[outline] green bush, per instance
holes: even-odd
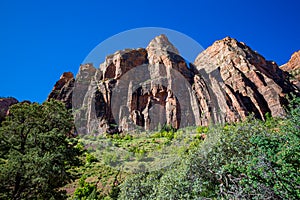
[[[98,197],[97,188],[95,184],[92,184],[85,181],[86,180],[86,176],[82,176],[79,181],[79,187],[75,190],[73,198],[75,200],[94,200],[98,199]]]
[[[122,138],[125,140],[127,140],[131,141],[133,139],[132,135],[127,134]]]
[[[204,133],[204,134],[208,132],[209,131],[209,127],[205,126],[198,126],[196,129],[197,133],[201,134]]]
[[[103,151],[103,156],[102,161],[103,159],[104,164],[111,165],[115,164],[118,160],[119,158],[117,154],[113,152],[111,152],[105,151],[104,153]]]
[[[164,130],[164,131],[157,132],[151,135],[150,137],[153,138],[163,138],[161,137],[168,138],[170,140],[172,140],[174,138],[175,134],[176,133],[172,131],[168,131]]]
[[[97,162],[98,161],[96,157],[92,154],[90,153],[86,153],[86,164],[91,164],[93,162]]]

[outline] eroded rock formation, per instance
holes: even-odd
[[[285,75],[275,62],[270,61],[266,61],[263,57],[243,43],[229,37],[216,42],[200,54],[195,61],[197,68],[204,77],[210,89],[211,98],[213,102],[214,115],[217,121],[237,121],[244,118],[252,112],[257,118],[264,119],[265,114],[268,112],[273,116],[283,116],[285,113],[283,106],[286,102],[286,94],[295,91],[292,85],[287,79]]]
[[[52,99],[60,100],[61,101],[65,103],[67,108],[69,109],[72,108],[72,93],[74,85],[75,80],[72,72],[64,72],[58,81],[57,81],[47,99],[47,100]]]
[[[165,35],[160,35],[153,39],[149,44],[147,48],[129,49],[118,51],[112,55],[107,56],[105,62],[101,64],[99,68],[95,68],[92,64],[85,64],[80,66],[80,70],[76,77],[75,84],[72,76],[63,75],[57,83],[49,97],[62,100],[73,107],[75,115],[77,131],[83,134],[113,133],[138,129],[152,130],[163,124],[171,125],[176,128],[193,125],[207,125],[211,123],[233,122],[242,120],[252,112],[256,118],[264,119],[267,112],[274,116],[283,116],[285,112],[282,106],[287,102],[286,93],[295,92],[295,88],[288,80],[285,73],[274,62],[268,61],[244,44],[228,37],[216,42],[210,47],[198,55],[194,63],[187,63],[180,55],[178,51],[169,41]],[[73,101],[69,100],[73,95]]]
[[[289,61],[285,64],[279,67],[283,70],[287,72],[291,75],[291,82],[297,86],[300,91],[300,49],[299,51],[294,53],[291,57]]]

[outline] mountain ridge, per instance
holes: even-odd
[[[188,63],[180,56],[178,50],[169,41],[165,35],[160,35],[153,39],[146,48],[120,50],[108,56],[98,69],[89,64],[81,65],[79,72],[76,77],[76,82],[84,82],[75,93],[80,96],[75,104],[75,109],[81,109],[81,114],[77,114],[77,119],[86,118],[84,124],[80,124],[81,131],[88,133],[93,132],[105,132],[112,133],[133,130],[138,126],[150,130],[157,116],[159,121],[177,128],[185,122],[190,120],[190,124],[206,126],[210,123],[216,123],[235,122],[243,120],[252,113],[259,119],[265,119],[265,115],[269,113],[274,117],[280,117],[285,115],[284,107],[287,103],[286,95],[291,93],[298,94],[297,88],[289,80],[288,74],[279,68],[275,62],[267,60],[244,43],[229,37],[217,41],[198,55],[193,63]],[[166,82],[150,82],[139,88],[133,88],[130,84],[131,77],[126,77],[126,73],[135,70],[138,74],[138,68],[145,65],[152,66],[143,73],[149,73],[151,80],[158,79],[162,76],[166,77]],[[185,85],[192,90],[185,93],[188,103],[181,100],[174,92],[179,84],[175,85],[176,79],[172,78],[173,69],[177,71],[185,78],[177,77],[182,82],[186,81],[191,85]],[[127,101],[123,104],[117,104],[123,108],[117,113],[112,107],[113,89],[119,87],[120,82],[124,77],[128,80],[121,89],[127,91],[122,94],[127,98],[117,101]],[[155,117],[149,115],[154,105],[160,105],[156,112],[160,113]],[[185,107],[189,115],[185,116],[187,120],[182,118],[181,113]],[[60,87],[55,87],[47,99],[53,98],[52,92],[59,92]],[[63,86],[61,92],[70,91]],[[88,78],[83,78],[83,74],[88,74]],[[69,101],[70,106],[70,99],[66,98],[62,101]],[[58,96],[67,96],[63,93]],[[66,83],[66,88],[71,83]],[[144,75],[134,74],[142,77]]]
[[[287,103],[287,95],[291,93],[299,95],[296,82],[290,81],[290,72],[299,66],[298,52],[294,54],[289,62],[280,67],[275,62],[267,60],[244,43],[229,37],[217,41],[198,55],[193,63],[187,63],[179,54],[178,50],[168,39],[164,34],[153,39],[146,48],[120,50],[106,57],[105,62],[101,64],[99,68],[95,68],[92,64],[83,64],[75,78],[71,72],[65,72],[55,84],[47,99],[56,99],[65,103],[67,108],[81,111],[75,114],[75,121],[80,121],[77,128],[82,132],[87,134],[93,132],[98,134],[102,132],[114,133],[133,130],[139,127],[149,130],[153,129],[159,122],[178,128],[189,125],[206,126],[211,123],[235,122],[244,120],[251,113],[259,119],[265,119],[265,115],[269,113],[274,117],[280,117],[285,115],[284,107]],[[114,94],[117,88],[122,90],[119,96]],[[133,86],[135,81],[140,81],[140,87]],[[183,111],[189,114],[183,117]],[[180,94],[178,87],[184,93]],[[116,101],[115,96],[121,99]],[[141,77],[150,80],[145,81]]]

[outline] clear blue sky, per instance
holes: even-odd
[[[229,36],[244,42],[269,60],[273,60],[280,64],[286,63],[293,52],[300,49],[300,1],[294,0],[281,0],[265,1],[261,0],[241,1],[216,1],[212,0],[178,1],[173,0],[129,1],[71,0],[53,0],[49,1],[43,0],[0,0],[0,57],[1,61],[0,96],[14,96],[19,100],[44,101],[61,74],[65,71],[77,72],[79,66],[90,51],[102,41],[120,32],[139,27],[163,27],[179,31],[193,38],[205,48],[209,46],[216,40]]]

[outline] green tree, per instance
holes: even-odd
[[[300,158],[300,130],[299,126],[300,122],[300,98],[296,98],[290,102],[290,110],[285,120],[278,123],[274,122],[274,120],[270,119],[273,123],[275,128],[267,129],[261,134],[251,138],[251,142],[254,146],[250,149],[251,157],[247,160],[246,171],[248,179],[245,181],[248,186],[256,186],[255,189],[260,193],[270,196],[274,199],[300,199]],[[267,121],[266,124],[270,124]]]
[[[76,138],[71,136],[73,128],[73,121],[71,113],[66,109],[63,103],[53,100],[40,104],[35,103],[31,104],[27,103],[20,103],[15,105],[10,108],[10,114],[2,124],[0,131],[0,198],[7,199],[61,199],[65,197],[65,191],[58,189],[72,179],[69,169],[73,166],[81,164],[78,156],[81,154],[80,148],[75,148],[78,143]]]

